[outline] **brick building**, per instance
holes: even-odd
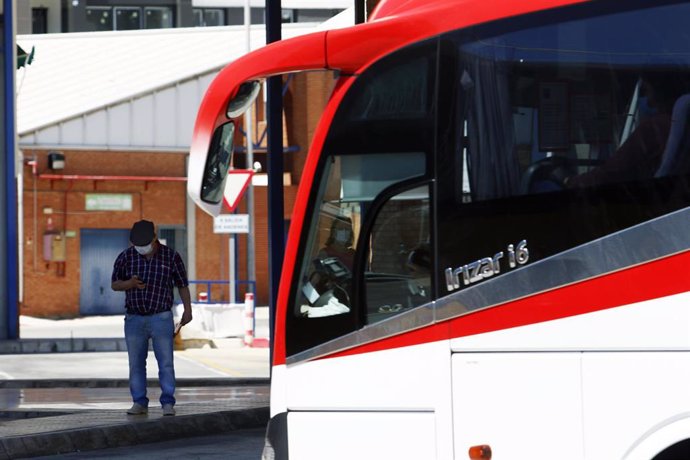
[[[35,48],[35,62],[17,74],[19,147],[21,151],[20,219],[22,224],[20,315],[55,317],[122,313],[123,299],[109,289],[113,258],[128,245],[128,231],[134,221],[143,218],[157,222],[160,238],[180,252],[186,260],[190,279],[227,281],[229,274],[229,235],[213,234],[213,219],[200,211],[187,199],[185,178],[189,143],[198,105],[209,82],[226,63],[240,56],[245,46],[243,28],[220,28],[18,37],[18,43],[25,49]],[[285,143],[293,152],[286,157],[285,216],[288,222],[311,136],[334,82],[330,73],[309,73],[286,79],[288,90],[285,101]],[[268,303],[267,228],[267,187],[256,185],[254,214],[257,303]],[[246,280],[247,238],[241,234],[237,239],[236,273],[239,280]],[[287,26],[283,30],[284,38],[314,31],[314,26]],[[215,284],[209,293],[214,300],[228,300],[228,287]],[[252,47],[262,46],[265,36],[263,27],[252,28]],[[257,136],[264,127],[261,103],[255,111]],[[265,162],[265,150],[257,144],[255,160]],[[246,140],[239,134],[235,141],[239,146]],[[255,183],[262,182],[261,174],[256,174]]]

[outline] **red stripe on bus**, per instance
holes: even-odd
[[[690,262],[690,251],[599,277],[464,315],[447,321],[366,344],[324,357],[324,359],[367,353],[486,333],[555,320],[618,307],[690,291],[690,275],[688,269]]]

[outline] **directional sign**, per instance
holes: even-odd
[[[227,233],[231,234],[238,233],[249,233],[249,214],[223,214],[218,216],[214,217],[214,233]]]

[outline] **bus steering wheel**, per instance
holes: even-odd
[[[569,171],[566,158],[553,156],[538,161],[530,165],[523,175],[520,188],[522,194],[529,194],[564,190],[566,178],[572,175]]]

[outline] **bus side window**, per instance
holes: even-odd
[[[623,10],[615,14],[555,21],[535,18],[533,24],[505,30],[488,25],[446,33],[441,39],[449,59],[441,62],[439,94],[444,94],[445,111],[439,118],[440,141],[437,151],[437,261],[435,275],[446,280],[438,286],[451,294],[594,241],[687,207],[690,203],[688,130],[682,107],[690,97],[690,62],[687,58],[687,44],[674,38],[686,31],[681,16],[690,6],[678,4]],[[508,256],[522,241],[530,254],[523,265],[512,262]],[[577,261],[587,267],[589,260]]]

